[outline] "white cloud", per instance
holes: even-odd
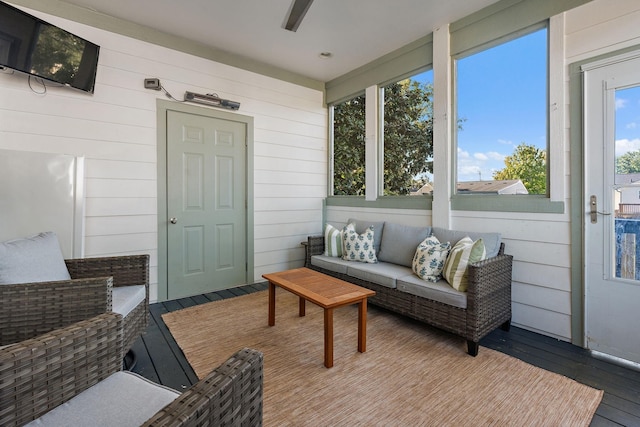
[[[504,161],[504,160],[506,156],[500,153],[496,152],[489,152],[485,155],[489,158],[493,160],[500,161]]]
[[[470,157],[469,152],[461,149],[461,148],[458,147],[457,151],[458,153],[458,159],[466,159]]]
[[[506,145],[514,145],[512,141],[508,140],[498,139],[498,143]]]
[[[457,169],[459,181],[491,180],[494,172],[504,168],[504,159],[506,155],[495,151],[481,152],[475,152],[472,154],[467,151],[458,148]]]
[[[636,129],[638,125],[637,122],[631,122],[626,125],[626,129]]]
[[[615,156],[618,157],[628,152],[640,150],[640,138],[636,138],[631,140],[627,139],[621,139],[615,141]]]
[[[615,103],[615,108],[616,110],[621,109],[626,107],[629,101],[626,99],[620,98],[616,98]]]

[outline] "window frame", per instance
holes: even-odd
[[[451,143],[452,172],[451,187],[452,200],[460,197],[491,198],[499,197],[520,198],[528,197],[543,198],[549,198],[550,190],[550,146],[550,125],[549,102],[550,74],[550,30],[549,20],[530,26],[512,34],[488,42],[452,56],[452,79],[451,79],[453,99],[451,129]],[[458,76],[458,61],[482,53],[535,33],[544,29],[546,33],[546,58],[545,81],[545,136],[546,170],[545,174],[546,184],[546,194],[506,195],[474,194],[461,194],[457,190],[459,180],[458,173],[458,164],[459,130],[458,126],[459,118],[458,99],[459,95]]]

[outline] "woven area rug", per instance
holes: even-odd
[[[340,426],[501,425],[587,426],[602,398],[603,392],[484,347],[475,358],[466,354],[466,342],[462,339],[369,305],[366,353],[357,353],[357,306],[338,308],[334,313],[334,368],[326,369],[323,364],[323,312],[319,307],[307,302],[307,317],[298,317],[298,297],[278,289],[276,303],[276,323],[274,327],[267,326],[268,295],[266,291],[201,305],[163,315],[164,320],[198,376],[202,377],[244,346],[264,352],[264,426]]]

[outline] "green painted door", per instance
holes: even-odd
[[[167,124],[167,235],[168,263],[167,267],[168,289],[168,299],[174,299],[219,290],[247,283],[246,228],[246,124],[239,122],[168,110]]]

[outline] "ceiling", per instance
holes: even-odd
[[[274,66],[320,81],[329,81],[426,35],[444,24],[453,22],[498,1],[495,0],[314,0],[296,32],[287,31],[283,27],[293,0],[61,0],[78,6],[156,29],[247,58]],[[321,57],[321,52],[330,52],[330,58]]]

